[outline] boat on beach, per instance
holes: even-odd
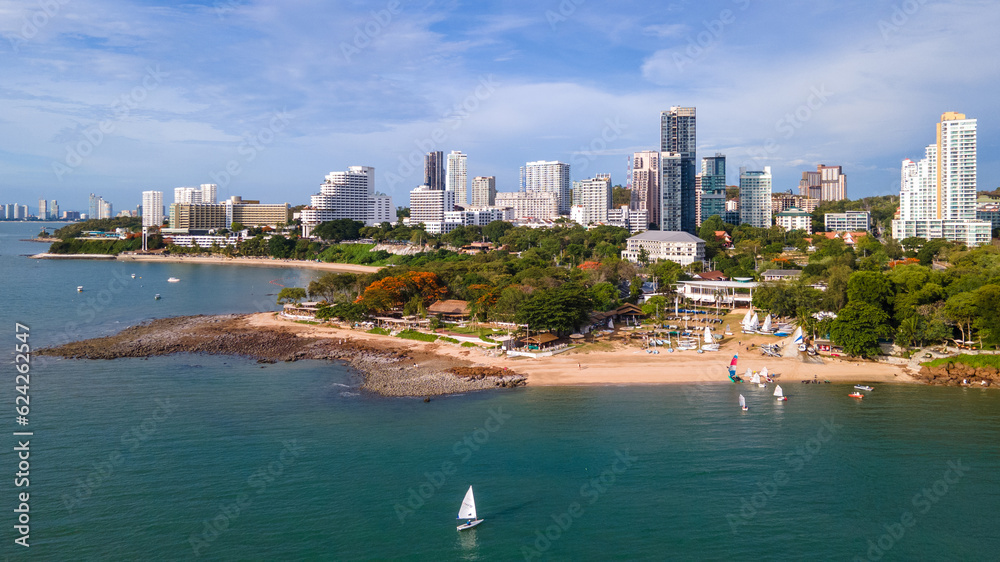
[[[466,522],[457,526],[457,530],[461,531],[473,528],[481,524],[484,520],[477,517],[476,509],[472,486],[470,486],[463,500],[458,516],[459,521],[465,518]]]

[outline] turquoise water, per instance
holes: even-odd
[[[992,390],[880,385],[862,404],[847,397],[850,386],[786,384],[787,402],[778,403],[765,391],[731,385],[523,389],[423,400],[374,398],[357,391],[358,377],[339,365],[311,362],[262,366],[243,359],[186,355],[145,360],[35,362],[31,384],[31,548],[14,546],[14,438],[8,433],[0,458],[4,512],[2,553],[11,559],[428,560],[790,559],[993,560],[1000,545],[995,518],[1000,501],[1000,395]],[[30,325],[33,345],[61,340],[77,330],[89,335],[105,333],[153,316],[270,310],[279,284],[302,286],[314,273],[282,269],[42,261],[19,258],[44,246],[15,242],[38,227],[0,223],[0,286],[4,287],[2,317],[13,346],[13,320]],[[459,535],[454,516],[469,484],[474,486],[483,526]],[[739,392],[746,394],[750,410],[744,414],[735,403]],[[123,272],[122,290],[104,284]],[[8,396],[13,396],[13,368],[7,365]],[[5,427],[17,432],[11,411]]]

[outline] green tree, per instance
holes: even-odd
[[[950,297],[945,303],[944,307],[941,311],[942,315],[947,321],[952,322],[958,327],[962,335],[962,339],[967,341],[972,339],[972,324],[977,317],[977,296],[975,293],[963,292]]]
[[[851,356],[872,357],[881,353],[878,343],[879,338],[888,338],[892,332],[889,326],[889,317],[884,310],[867,302],[858,300],[849,302],[846,306],[837,313],[837,318],[833,320],[829,331],[835,343],[843,347],[845,352]]]
[[[587,323],[592,307],[592,301],[585,288],[577,283],[565,283],[553,289],[542,289],[535,291],[527,301],[519,309],[516,316],[519,323],[528,324],[532,330],[549,330],[559,333],[572,331]]]
[[[590,297],[593,303],[594,310],[603,311],[607,311],[617,308],[621,303],[621,299],[619,291],[614,285],[608,282],[596,283],[591,289],[590,287]]]
[[[657,324],[661,322],[662,315],[668,311],[670,305],[665,297],[661,295],[657,295],[647,300],[641,307],[643,314],[656,319]]]
[[[283,287],[279,292],[277,300],[277,304],[293,303],[297,304],[307,297],[306,288]]]
[[[902,320],[896,332],[896,342],[908,347],[911,347],[923,341],[923,334],[926,324],[922,316],[917,313]]]
[[[484,227],[483,228],[483,234],[490,242],[499,243],[501,238],[510,230],[515,227],[509,222],[497,220],[491,222]]]
[[[974,322],[974,327],[979,330],[979,334],[984,341],[992,345],[1000,345],[1000,285],[989,284],[981,287],[975,291],[977,316]]]
[[[346,240],[357,240],[360,236],[360,230],[364,227],[364,223],[345,218],[321,223],[313,229],[312,234],[324,240],[335,242]]]
[[[848,302],[865,302],[886,311],[892,311],[891,303],[894,293],[893,283],[881,273],[869,271],[859,271],[852,274],[848,280],[847,291]]]
[[[630,205],[632,192],[626,188],[619,185],[614,186],[612,196],[613,202],[612,204],[614,208],[618,208],[622,206],[626,206]]]

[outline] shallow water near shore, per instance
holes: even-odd
[[[990,390],[880,384],[860,402],[847,398],[851,385],[782,384],[789,401],[778,403],[768,390],[742,385],[530,388],[467,394],[431,400],[379,398],[359,391],[360,377],[338,364],[310,361],[262,365],[235,357],[178,356],[110,361],[35,360],[32,380],[31,550],[14,546],[12,523],[5,525],[3,554],[15,559],[314,559],[504,560],[529,558],[571,560],[646,559],[869,559],[993,559],[1000,544],[994,515],[1000,506],[1000,393]],[[249,312],[274,305],[275,278],[300,287],[317,273],[224,266],[135,265],[122,272],[128,280],[90,321],[79,297],[98,296],[120,264],[67,261],[35,262],[17,256],[41,246],[11,241],[37,233],[38,227],[0,223],[0,282],[11,301],[0,310],[4,325],[29,324],[33,346],[60,342],[72,320],[91,338],[152,317],[205,313]],[[474,485],[482,526],[460,535],[453,525],[467,486]],[[14,467],[13,438],[7,434],[0,465]],[[1,497],[11,499],[15,490],[9,478]],[[738,394],[745,394],[750,410],[739,411]],[[143,287],[132,286],[131,272],[143,277]]]

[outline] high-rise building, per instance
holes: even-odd
[[[94,219],[98,218],[99,207],[97,202],[98,198],[94,193],[89,193],[88,219]]]
[[[14,204],[4,204],[4,218],[7,220],[13,220],[15,212],[14,209]]]
[[[98,214],[97,218],[102,219],[109,219],[114,217],[113,206],[111,202],[103,200],[103,198],[98,198]]]
[[[496,180],[495,176],[481,176],[473,178],[470,198],[470,207],[489,207],[494,206],[496,197]]]
[[[842,166],[826,166],[821,164],[816,168],[820,176],[821,197],[821,201],[837,201],[846,199],[846,175],[842,173]]]
[[[610,174],[599,174],[594,178],[573,182],[573,207],[571,211],[572,220],[584,226],[596,223],[608,223],[608,211],[612,204],[612,190]]]
[[[455,204],[464,208],[468,205],[467,155],[459,151],[452,151],[447,158],[446,189],[455,192]]]
[[[162,226],[164,217],[163,214],[163,191],[142,191],[142,226]]]
[[[49,215],[50,219],[58,219],[60,216],[60,211],[59,206],[57,200],[51,200],[48,207]]]
[[[699,223],[714,215],[722,217],[725,212],[726,190],[726,156],[718,152],[714,157],[703,157],[700,178],[700,188],[698,192],[700,196],[700,212]]]
[[[555,193],[545,192],[498,192],[496,198],[495,207],[513,208],[514,220],[538,219],[543,220],[555,220],[558,216],[558,198]]]
[[[644,151],[633,153],[630,163],[629,187],[632,192],[630,200],[630,209],[641,211],[646,211],[648,221],[659,226],[661,211],[660,184],[660,151]]]
[[[410,192],[410,211],[409,224],[414,225],[423,224],[427,232],[433,234],[439,234],[444,232],[445,213],[454,210],[455,202],[454,198],[455,192],[451,190],[436,190],[427,185],[421,185]]]
[[[429,152],[425,155],[424,172],[424,184],[435,190],[444,190],[446,187],[444,157],[442,151]]]
[[[768,165],[761,171],[749,171],[744,167],[740,168],[739,217],[740,224],[747,224],[760,228],[769,228],[772,224],[771,200],[772,194],[772,182],[771,169]]]
[[[200,184],[201,198],[201,202],[208,204],[217,204],[217,184]]]
[[[174,203],[197,204],[217,204],[217,184],[203,184],[199,187],[179,187],[174,189]]]
[[[39,199],[38,209],[38,213],[37,218],[42,220],[46,220],[49,218],[48,203],[44,198]]]
[[[527,193],[552,193],[556,195],[559,214],[568,214],[571,203],[570,192],[570,165],[557,161],[537,161],[528,163],[520,169],[520,191]]]
[[[680,209],[680,228],[670,230],[680,230],[694,234],[697,228],[696,204],[697,194],[695,183],[696,169],[696,109],[692,107],[671,107],[670,110],[661,112],[661,152],[679,155],[680,179],[679,185],[670,187],[680,189],[677,197],[671,195],[669,199],[679,201]],[[665,192],[667,187],[661,180],[661,191]],[[665,217],[661,222],[668,222]],[[668,198],[664,192],[663,198]]]
[[[660,171],[660,214],[659,230],[676,232],[683,231],[683,202],[682,193],[683,171],[683,159],[679,153],[673,152],[661,152],[659,159]]]
[[[393,222],[391,197],[383,194],[376,195],[374,191],[374,168],[365,166],[352,166],[343,172],[331,172],[326,176],[326,180],[320,187],[320,193],[312,195],[310,206],[303,208],[300,217],[303,227],[303,236],[308,236],[315,226],[323,222],[346,218],[372,226],[385,222]]]
[[[917,162],[907,159],[902,162],[899,218],[892,222],[893,238],[917,237],[927,239],[942,238],[975,246],[989,243],[991,235],[991,226],[988,222],[976,220],[977,154],[977,121],[960,113],[945,112],[936,128],[936,143],[926,147],[924,158]]]

